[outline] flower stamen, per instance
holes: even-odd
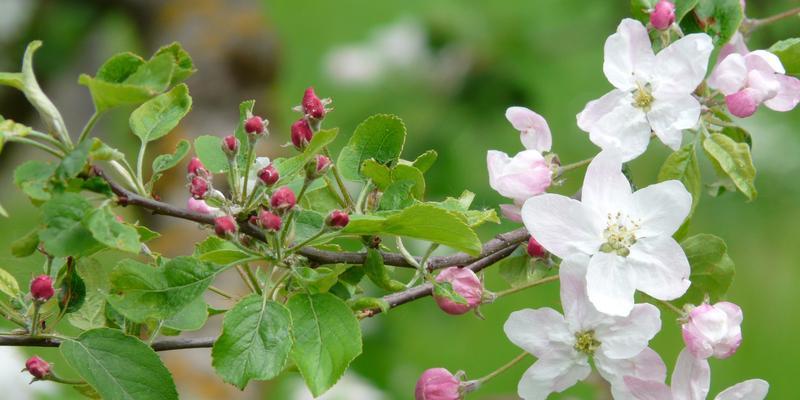
[[[574,346],[573,346],[576,351],[583,353],[589,356],[593,356],[594,352],[598,349],[601,344],[595,337],[593,329],[588,331],[579,332],[575,333],[576,340]]]
[[[600,251],[608,253],[615,253],[623,257],[628,256],[630,252],[629,248],[636,243],[635,231],[639,228],[639,224],[633,221],[629,217],[624,216],[620,213],[614,214],[608,213],[607,227],[604,232],[604,237],[606,242],[601,245]]]

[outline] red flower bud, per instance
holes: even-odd
[[[222,141],[222,149],[224,153],[230,157],[234,156],[237,154],[240,144],[239,140],[233,135],[229,135],[224,137]]]
[[[449,282],[454,292],[458,294],[466,300],[466,304],[460,304],[446,297],[433,296],[438,306],[446,313],[454,315],[459,315],[465,313],[481,304],[483,292],[483,287],[482,283],[475,273],[470,268],[450,267],[445,269],[437,275],[436,282]]]
[[[33,356],[26,361],[25,368],[29,373],[37,379],[43,379],[50,374],[50,364],[45,361],[37,356]]]
[[[304,94],[301,105],[302,103],[303,112],[310,117],[318,120],[324,118],[326,111],[324,105],[322,101],[315,93],[313,87],[310,87],[305,90]]]
[[[463,398],[459,390],[461,382],[452,374],[447,370],[443,368],[433,368],[424,371],[418,380],[415,389],[415,400],[459,400]]]
[[[537,259],[543,259],[547,257],[547,252],[541,244],[532,237],[530,237],[527,247],[527,252],[530,257]]]
[[[227,215],[216,218],[214,221],[215,223],[215,232],[218,236],[222,237],[226,237],[235,234],[238,230],[238,226],[234,218],[230,215]]]
[[[267,186],[271,186],[275,184],[279,180],[280,176],[276,168],[271,164],[258,171],[258,176],[260,180],[263,184]]]
[[[270,203],[273,209],[278,212],[287,211],[291,209],[295,206],[296,202],[296,198],[294,192],[290,188],[286,187],[282,187],[274,192],[270,199]]]
[[[258,216],[258,223],[262,228],[272,232],[276,232],[280,230],[282,222],[281,217],[273,213],[266,210],[262,210]]]
[[[54,290],[52,278],[48,275],[39,275],[31,281],[30,288],[30,292],[33,299],[38,302],[45,302],[51,298],[54,294],[55,290]]]
[[[291,129],[291,140],[293,144],[298,150],[302,150],[306,147],[313,137],[313,133],[307,120],[302,118],[292,124]]]
[[[198,157],[192,157],[188,165],[187,169],[188,175],[199,176],[208,176],[208,171]]]
[[[245,121],[244,128],[247,133],[259,135],[265,133],[265,123],[263,119],[257,116],[254,116],[249,118]]]
[[[205,198],[208,193],[209,189],[209,184],[205,177],[199,176],[194,176],[191,180],[189,189],[192,196],[196,199],[200,200]]]
[[[328,227],[335,229],[341,229],[347,226],[349,222],[349,216],[347,212],[340,210],[333,210],[327,217],[325,222]]]
[[[332,164],[330,159],[323,155],[316,155],[314,159],[306,164],[305,167],[306,178],[310,180],[316,179],[322,176],[330,169]]]
[[[661,30],[667,30],[675,21],[675,5],[671,1],[665,0],[659,0],[650,14],[650,21],[654,28]]]

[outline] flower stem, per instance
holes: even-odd
[[[215,293],[230,300],[234,300],[235,296],[224,291],[214,286],[209,286],[208,288],[210,291]]]
[[[295,252],[304,247],[324,234],[327,230],[323,228],[315,234],[304,241],[288,249],[286,252],[287,255]]]
[[[509,369],[525,358],[528,354],[527,352],[523,352],[510,361],[496,370],[476,380],[478,384],[482,384],[488,381]]]
[[[537,280],[529,282],[519,286],[508,289],[495,293],[495,299],[522,291],[523,290],[543,284],[555,281],[559,279],[559,275],[552,275],[554,276],[547,277]]]
[[[82,131],[80,135],[77,143],[79,144],[83,142],[83,141],[88,135],[90,133],[102,114],[96,110],[95,111],[87,122]]]
[[[674,305],[668,301],[662,300],[658,300],[658,302],[659,302],[672,311],[681,316],[685,314],[683,310]]]
[[[593,159],[593,157],[591,158],[585,159],[577,162],[561,166],[558,169],[558,175],[561,175],[566,172],[588,165]]]
[[[354,210],[354,203],[352,198],[346,188],[343,180],[339,172],[336,164],[332,161],[331,166],[332,166],[331,170],[344,199],[347,206],[351,211]],[[332,160],[331,157],[330,153],[327,147],[323,147],[323,154],[327,157]]]
[[[242,182],[241,201],[246,201],[248,197],[248,188],[249,172],[255,158],[255,147],[256,141],[251,139],[250,144],[248,151],[248,155],[246,159],[246,164],[244,167],[244,173],[242,178]],[[254,192],[256,188],[254,185]]]
[[[57,150],[52,148],[45,144],[29,139],[23,137],[15,136],[11,136],[8,141],[11,141],[26,144],[33,146],[51,154],[59,159],[64,157],[64,154]]]
[[[35,300],[34,305],[31,327],[30,331],[32,336],[37,336],[39,329],[40,311],[41,303]]]

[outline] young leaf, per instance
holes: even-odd
[[[61,160],[55,171],[55,178],[61,180],[65,180],[76,177],[85,167],[88,162],[89,152],[93,144],[94,143],[88,140],[81,143]]]
[[[0,115],[0,150],[1,152],[6,141],[13,140],[14,137],[23,137],[27,136],[32,129],[25,125],[17,123],[9,119],[5,119]]]
[[[72,368],[105,399],[136,400],[178,400],[178,395],[172,377],[156,353],[146,344],[135,337],[126,335],[120,331],[107,328],[101,328],[84,332],[76,339],[65,339],[60,346],[60,352]]]
[[[703,301],[704,296],[708,295],[711,302],[716,302],[722,299],[727,292],[733,280],[735,272],[734,263],[727,253],[727,246],[721,238],[708,234],[699,234],[690,237],[681,242],[691,267],[691,285],[685,295],[677,301],[678,305],[687,304],[698,304]]]
[[[83,330],[87,330],[104,327],[106,323],[105,313],[106,297],[108,293],[109,286],[107,269],[99,262],[91,258],[83,258],[77,261],[77,273],[82,279],[85,285],[85,300],[82,306],[76,311],[68,315],[67,318],[71,325]]]
[[[737,31],[744,18],[744,13],[741,5],[740,0],[699,0],[694,8],[694,12],[695,18],[684,18],[681,26],[686,33],[701,31],[707,33],[712,36],[713,42],[717,49],[726,44]],[[676,7],[676,22],[678,11]]]
[[[245,130],[244,125],[247,118],[252,115],[255,103],[255,100],[248,100],[239,104],[239,119],[234,134],[240,143],[240,147],[237,158],[238,165],[242,166],[246,165],[250,147],[250,143],[249,136]]]
[[[229,167],[228,159],[221,147],[222,145],[222,140],[219,136],[203,135],[196,138],[194,142],[195,152],[197,156],[211,173],[217,173],[226,172]]]
[[[0,292],[5,294],[12,298],[17,298],[21,294],[20,289],[18,283],[14,277],[9,273],[3,269],[0,269]]]
[[[378,249],[368,248],[367,253],[363,267],[365,273],[370,280],[380,288],[393,292],[399,291],[405,289],[405,285],[398,281],[392,279],[385,265],[384,264],[383,257]]]
[[[65,268],[60,271],[61,282],[58,291],[58,305],[60,310],[64,313],[68,314],[79,310],[85,301],[86,293],[85,283],[77,273],[75,269],[74,261],[68,261]]]
[[[322,267],[312,268],[301,266],[296,268],[293,278],[300,282],[302,287],[313,293],[323,293],[328,291],[337,283],[339,275],[347,269],[347,265],[343,264],[337,264],[330,267]]]
[[[680,180],[692,196],[692,205],[690,215],[694,210],[700,198],[702,187],[702,180],[694,144],[688,144],[669,155],[660,169],[657,180],[661,182],[668,180]]]
[[[382,298],[369,297],[365,296],[347,302],[350,306],[353,311],[359,311],[369,309],[380,309],[384,313],[388,312],[391,308],[390,304]]]
[[[153,160],[152,167],[153,178],[150,179],[153,182],[157,181],[162,173],[178,165],[188,153],[190,148],[190,143],[186,140],[181,140],[177,145],[173,154],[163,154],[158,156]]]
[[[438,153],[434,150],[428,150],[419,156],[413,161],[412,166],[418,169],[423,173],[427,172],[432,166],[438,158]]]
[[[425,180],[422,172],[415,167],[403,164],[395,166],[392,170],[392,180],[395,182],[403,180],[408,180],[413,182],[412,190],[411,193],[413,197],[418,200],[423,200],[426,187]]]
[[[163,321],[163,327],[177,331],[193,331],[201,329],[205,324],[208,318],[208,307],[202,296],[197,298],[171,317]]]
[[[46,124],[49,131],[56,132],[58,136],[65,140],[69,140],[67,129],[63,118],[56,107],[41,89],[34,74],[33,65],[33,56],[36,50],[42,46],[42,42],[37,40],[29,43],[24,54],[21,74],[22,82],[22,90],[28,100],[36,109]]]
[[[49,200],[51,196],[50,189],[50,181],[55,171],[55,166],[51,164],[35,160],[29,160],[17,167],[14,173],[14,184],[31,199],[37,201],[45,201]]]
[[[406,128],[401,119],[395,115],[379,114],[368,118],[358,126],[347,144],[340,153],[337,163],[342,175],[347,179],[359,181],[363,179],[360,171],[363,161],[374,158],[379,164],[394,164],[398,159],[404,146],[406,135]]]
[[[49,254],[57,257],[72,256],[87,256],[101,250],[104,246],[96,240],[83,223],[84,217],[95,209],[89,202],[79,195],[74,193],[65,193],[54,196],[41,207],[45,227],[39,235],[45,249]]]
[[[33,254],[36,250],[39,244],[39,229],[35,229],[24,236],[18,239],[11,243],[11,253],[16,257],[20,258],[29,256]]]
[[[283,185],[295,178],[294,174],[301,170],[305,165],[309,161],[326,146],[335,140],[338,133],[338,127],[331,129],[327,129],[316,132],[304,151],[300,154],[290,158],[281,160],[275,160],[275,166],[281,176],[280,181],[275,185]]]
[[[312,294],[299,293],[290,298],[286,306],[290,309],[293,326],[292,335],[294,342],[291,352],[291,358],[302,374],[308,388],[316,398],[336,383],[343,374],[351,361],[361,354],[362,349],[361,332],[358,322],[350,308],[340,299],[330,293]]]
[[[517,287],[531,281],[541,279],[546,275],[547,271],[543,268],[534,263],[530,257],[525,254],[520,256],[508,257],[497,263],[500,276],[512,287]]]
[[[412,194],[412,190],[415,186],[415,182],[411,180],[399,180],[393,182],[385,188],[378,205],[378,210],[397,210],[409,207],[415,202]]]
[[[385,190],[392,182],[392,170],[385,165],[378,162],[373,159],[369,159],[362,162],[361,172],[364,177],[371,180],[380,190]]]
[[[737,189],[751,201],[758,195],[754,185],[756,171],[753,165],[749,146],[744,143],[737,143],[729,137],[722,134],[714,133],[703,141],[703,147],[705,151],[718,173],[722,174],[730,178]]]
[[[800,77],[800,38],[792,38],[777,42],[770,47],[768,51],[776,55],[780,60],[788,75],[792,75],[796,77]]]
[[[80,75],[78,82],[88,88],[91,94],[96,110],[100,112],[125,104],[135,104],[143,102],[166,89],[169,76],[162,74],[166,79],[161,80],[161,86],[156,82],[150,85],[136,85],[125,81],[146,63],[142,58],[132,53],[120,53],[109,58],[99,69],[95,78],[85,74]]]
[[[169,86],[173,86],[183,81],[197,71],[194,67],[193,61],[187,51],[182,48],[181,44],[177,42],[174,42],[170,44],[163,46],[154,54],[154,58],[162,55],[163,54],[169,54],[172,58],[174,66]]]
[[[188,93],[188,87],[184,84],[180,84],[168,92],[158,96],[146,102],[133,111],[129,120],[130,127],[135,135],[139,137],[144,143],[156,140],[167,134],[178,125],[180,121],[189,111],[192,104],[192,100]]]
[[[212,364],[219,376],[225,381],[243,390],[251,379],[262,380],[272,379],[281,373],[292,348],[292,318],[286,307],[263,296],[253,294],[240,300],[235,307],[227,312],[224,319],[222,333],[212,348]]]

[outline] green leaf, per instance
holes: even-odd
[[[411,180],[400,180],[391,183],[385,190],[381,196],[378,206],[378,210],[397,210],[406,208],[413,204],[414,202],[412,191],[415,185],[415,182]]]
[[[36,250],[39,244],[39,229],[35,229],[24,236],[12,242],[10,249],[13,256],[21,258],[29,256],[33,254]]]
[[[283,185],[295,178],[294,174],[302,170],[306,163],[312,159],[317,154],[322,151],[324,147],[333,142],[338,134],[338,128],[321,130],[315,133],[312,139],[302,153],[296,156],[287,159],[279,160],[275,160],[274,165],[279,172],[281,179],[276,185]]]
[[[418,169],[423,173],[427,172],[433,165],[438,158],[438,153],[434,150],[429,150],[419,156],[413,161],[412,166]]]
[[[192,104],[192,100],[188,93],[188,87],[184,84],[180,84],[168,92],[160,95],[146,102],[133,111],[128,122],[134,134],[140,138],[144,143],[156,140],[164,136],[177,126],[180,121],[189,111]]]
[[[170,318],[164,320],[163,327],[166,328],[178,331],[193,331],[201,329],[205,324],[208,318],[208,307],[202,296],[197,298]]]
[[[688,144],[669,155],[660,169],[657,180],[661,182],[669,180],[678,180],[683,183],[688,192],[692,195],[692,205],[690,215],[694,212],[702,191],[702,179],[694,144]]]
[[[42,42],[37,40],[29,43],[24,54],[21,74],[23,87],[22,90],[28,100],[36,109],[48,127],[48,131],[55,132],[60,138],[68,138],[67,128],[63,118],[56,107],[40,88],[35,76],[33,66],[33,56],[36,50],[42,46]]]
[[[322,267],[312,268],[301,266],[295,268],[295,273],[294,278],[301,283],[301,287],[312,293],[323,293],[329,291],[337,282],[340,274],[346,271],[349,265],[344,264],[337,264],[330,267]]]
[[[331,192],[331,188],[326,184],[322,187],[315,190],[308,190],[301,200],[301,202],[303,209],[317,211],[326,214],[332,210],[337,209],[342,207],[335,194]]]
[[[377,298],[373,297],[363,296],[348,302],[348,303],[353,311],[358,311],[370,309],[380,309],[384,313],[390,311],[391,307],[389,303],[382,298]]]
[[[165,263],[163,267],[154,267],[128,259],[122,260],[110,274],[111,292],[108,298],[109,303],[121,314],[136,322],[144,322],[147,318],[168,319],[204,293],[215,276],[222,270],[209,263],[203,262],[191,257],[177,257]]]
[[[109,146],[98,138],[94,137],[96,138],[92,138],[92,144],[89,155],[94,160],[104,161],[108,161],[112,160],[119,161],[125,158],[124,154],[118,150]]]
[[[526,283],[543,278],[548,272],[537,264],[527,255],[508,257],[497,263],[499,275],[511,286],[518,287]]]
[[[211,262],[216,264],[225,265],[234,263],[251,257],[249,254],[237,248],[231,249],[223,249],[213,250],[202,254],[198,256],[199,260]]]
[[[154,54],[154,58],[166,54],[171,55],[174,66],[169,86],[173,86],[183,81],[197,71],[194,67],[193,61],[187,51],[182,48],[181,44],[177,42],[174,42],[170,44],[163,46]]]
[[[157,181],[163,172],[173,168],[179,164],[185,157],[188,153],[190,148],[190,143],[186,140],[181,140],[177,145],[175,151],[171,154],[163,154],[158,156],[153,160],[152,169],[153,176],[150,181],[153,182]]]
[[[58,288],[57,295],[59,308],[63,313],[68,314],[75,312],[81,308],[85,301],[86,293],[86,289],[84,281],[77,273],[75,268],[74,261],[67,261],[66,267],[61,270],[59,274],[60,278],[60,284]]]
[[[403,164],[395,166],[392,170],[392,180],[395,182],[403,180],[408,180],[413,182],[412,191],[411,193],[416,200],[423,200],[426,188],[425,181],[423,174],[420,170],[415,167]]]
[[[370,280],[380,288],[393,292],[399,291],[405,289],[405,285],[398,281],[392,279],[384,263],[382,254],[376,249],[372,248],[368,248],[364,264],[363,263],[364,272]]]
[[[689,261],[691,268],[691,285],[685,295],[678,300],[676,305],[691,304],[698,304],[703,301],[704,296],[708,295],[711,302],[716,302],[722,299],[727,292],[733,280],[735,273],[734,263],[727,253],[727,246],[721,238],[708,234],[698,234],[685,239],[681,244]]]
[[[159,233],[151,230],[147,227],[142,225],[136,225],[134,226],[138,233],[140,238],[140,242],[145,243],[160,237],[162,236]]]
[[[99,242],[109,247],[128,252],[138,254],[141,250],[141,245],[137,228],[119,221],[107,206],[96,209],[89,213],[85,222],[86,227],[90,230],[94,238]]]
[[[14,173],[14,182],[17,187],[34,201],[46,201],[50,199],[51,195],[50,190],[51,188],[50,181],[55,171],[55,166],[51,164],[35,160],[29,160],[17,167]]]
[[[307,386],[315,398],[319,396],[336,383],[350,364],[362,351],[361,331],[358,322],[350,308],[340,299],[330,293],[310,294],[299,293],[291,297],[287,303],[293,324],[292,335],[294,342],[291,352],[291,358],[303,376]]]
[[[219,136],[204,135],[195,139],[194,144],[195,152],[197,156],[211,173],[219,173],[226,172],[230,166],[226,155],[222,150],[222,140]]]
[[[501,222],[494,209],[476,210],[470,210],[470,207],[476,195],[466,189],[458,198],[448,197],[443,202],[431,202],[425,203],[439,207],[457,214],[472,228],[479,226],[485,223],[490,222],[499,224]]]
[[[308,210],[302,210],[295,213],[294,238],[294,242],[299,243],[305,241],[318,233],[323,228],[325,216],[317,212]]]
[[[76,339],[65,339],[60,346],[60,352],[73,369],[105,399],[126,400],[178,400],[178,395],[172,377],[156,353],[146,344],[135,337],[126,335],[117,330],[102,328],[84,332]]]
[[[776,55],[780,60],[786,70],[786,74],[795,76],[796,77],[800,77],[800,38],[790,38],[777,42],[770,47],[768,51]]]
[[[457,215],[434,205],[419,203],[387,217],[370,215],[371,216],[352,216],[350,223],[342,232],[349,234],[361,235],[390,234],[415,238],[429,241],[445,245],[472,255],[478,255],[481,250],[481,242],[473,230]]]
[[[757,193],[754,182],[756,171],[752,161],[749,145],[742,143],[737,143],[729,137],[723,134],[713,133],[703,141],[703,148],[717,171],[721,175],[727,176],[733,183],[739,191],[743,194],[751,201],[756,198]]]
[[[397,116],[385,114],[378,114],[368,118],[358,126],[346,146],[342,149],[337,162],[338,167],[342,175],[347,179],[359,181],[363,180],[360,171],[363,161],[374,158],[379,164],[394,164],[398,159],[404,146],[406,135],[406,128],[401,119]]]
[[[94,142],[88,140],[81,143],[73,150],[65,156],[55,170],[55,178],[61,180],[65,180],[76,177],[87,165],[89,156],[89,152]]]
[[[243,390],[251,379],[260,380],[272,379],[281,373],[292,348],[292,318],[286,307],[265,297],[253,294],[240,300],[235,307],[227,312],[224,319],[222,333],[212,348],[212,364],[219,376],[225,381]]]
[[[686,33],[701,31],[711,34],[716,50],[728,43],[731,38],[738,30],[744,18],[744,13],[739,0],[699,0],[694,9],[695,18],[687,18],[682,21],[686,22],[680,27],[687,27]],[[677,7],[676,9],[676,21],[677,19]],[[686,25],[690,23],[693,25]]]
[[[77,328],[84,330],[89,330],[104,327],[106,322],[105,313],[106,298],[109,290],[109,284],[107,268],[97,261],[91,258],[84,258],[77,261],[77,274],[82,278],[85,285],[85,300],[82,306],[76,311],[68,315],[68,322]]]
[[[9,273],[3,269],[0,269],[0,292],[5,294],[12,298],[17,298],[21,293],[18,283],[14,277]]]
[[[384,190],[392,183],[392,170],[388,167],[372,159],[368,159],[363,162],[361,172],[364,177],[371,180],[379,189]]]
[[[41,207],[45,227],[39,235],[45,249],[50,255],[58,257],[73,256],[87,256],[101,250],[104,246],[93,238],[92,234],[83,223],[84,217],[95,209],[89,202],[79,195],[74,193],[65,193],[54,196]]]

